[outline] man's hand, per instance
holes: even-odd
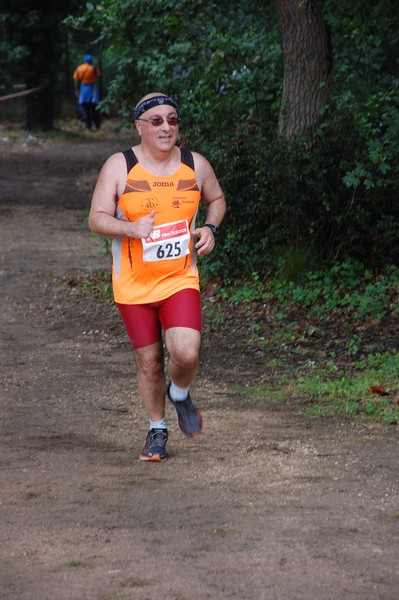
[[[201,227],[193,230],[193,235],[199,238],[199,241],[195,245],[197,252],[198,256],[204,256],[210,253],[213,249],[215,245],[215,241],[213,233],[209,227]]]
[[[153,230],[154,226],[154,221],[155,211],[150,211],[152,212],[145,216],[138,219],[132,223],[132,228],[133,234],[129,237],[140,238],[146,238],[150,235]]]

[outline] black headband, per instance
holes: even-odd
[[[151,108],[156,106],[169,105],[174,108],[178,114],[178,106],[176,102],[169,96],[163,96],[159,95],[161,96],[156,96],[143,101],[136,107],[134,111],[134,115],[135,119],[139,119],[142,114]]]

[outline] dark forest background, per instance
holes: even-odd
[[[25,127],[32,130],[50,130],[67,105],[73,103],[72,73],[88,51],[94,56],[96,65],[102,70],[102,109],[105,115],[117,115],[123,125],[131,127],[133,106],[141,96],[153,90],[164,91],[176,97],[182,116],[181,136],[187,146],[204,154],[213,165],[222,184],[229,206],[215,256],[204,267],[209,278],[266,278],[278,272],[292,277],[339,262],[355,261],[376,273],[399,262],[399,110],[398,44],[399,18],[396,1],[321,0],[227,1],[156,0],[147,4],[134,0],[105,0],[95,3],[66,0],[61,3],[44,0],[3,0],[0,6],[0,83],[3,97],[19,86],[40,89],[26,97]]]

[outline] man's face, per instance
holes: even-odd
[[[177,113],[175,109],[169,105],[155,106],[142,114],[140,118],[136,120],[136,126],[143,143],[153,146],[158,149],[168,151],[176,144],[179,130],[179,126],[177,122]]]

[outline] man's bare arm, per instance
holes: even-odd
[[[201,192],[201,199],[205,206],[206,215],[205,219],[205,223],[209,223],[218,227],[222,221],[226,211],[226,204],[224,195],[211,165],[204,157],[196,153],[193,153],[195,165],[196,178]],[[200,239],[196,244],[197,253],[200,257],[210,253],[213,249],[215,244],[214,236],[210,228],[201,226],[196,228],[192,233]]]
[[[142,217],[133,222],[131,222],[119,219],[115,217],[117,199],[121,196],[124,190],[126,182],[126,163],[122,153],[118,153],[113,155],[107,160],[102,169],[98,178],[94,191],[88,220],[90,229],[94,232],[110,238],[124,237],[141,238],[147,237],[153,229],[154,225],[154,210],[144,217]]]

